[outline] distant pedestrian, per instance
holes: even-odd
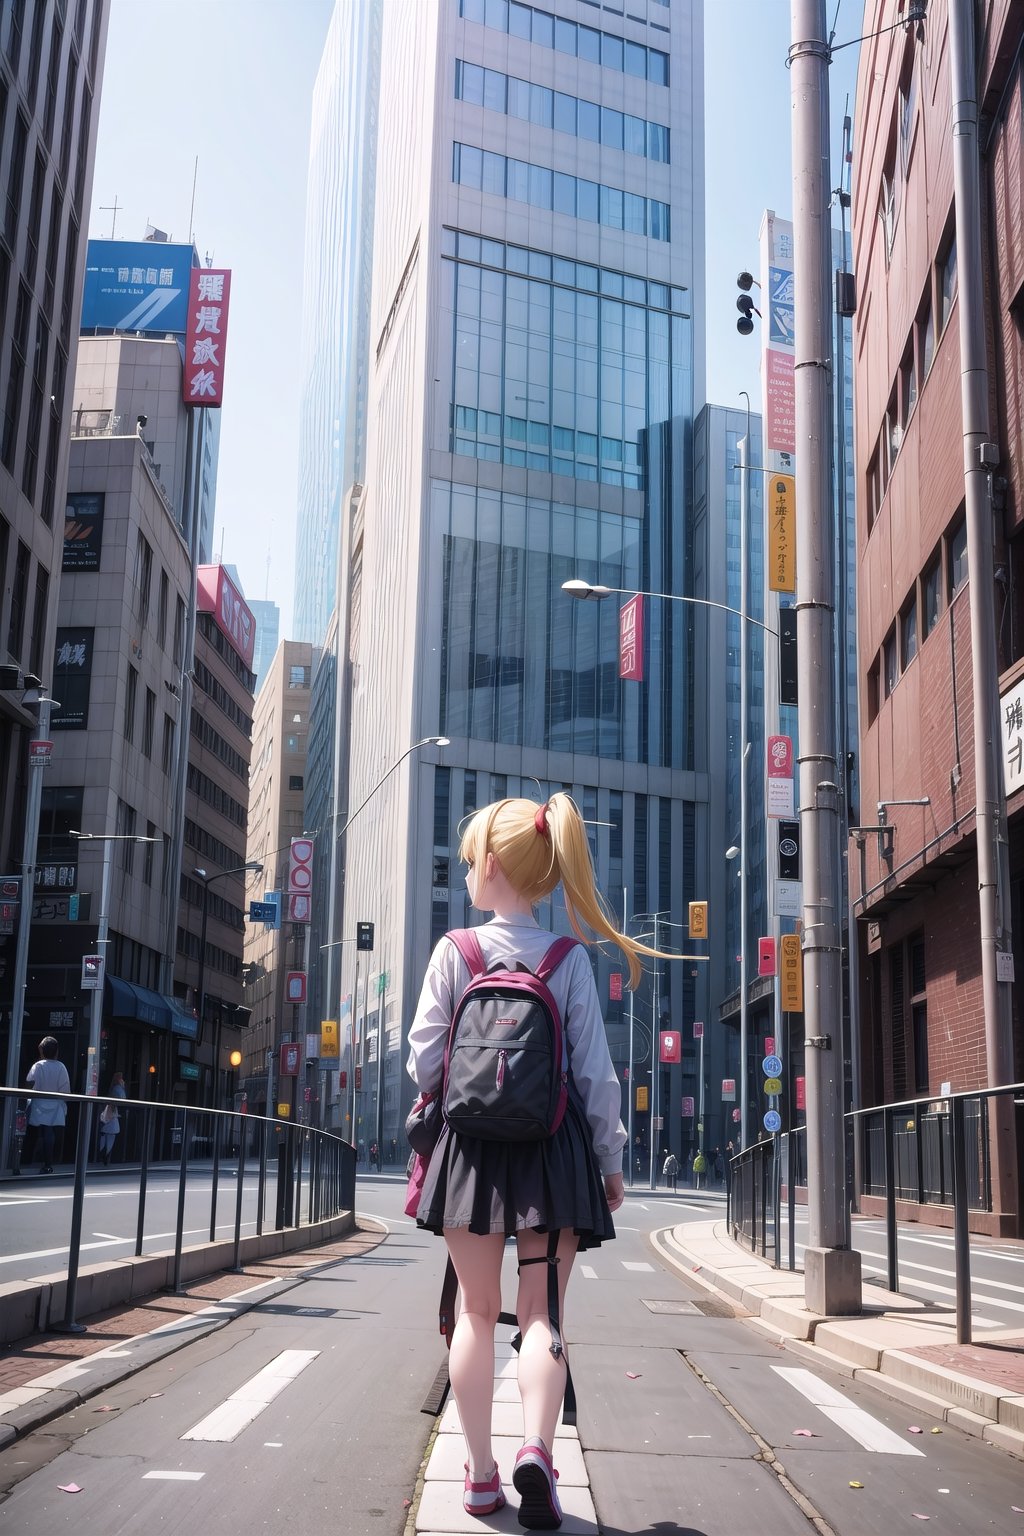
[[[698,1190],[701,1186],[701,1179],[706,1178],[707,1168],[707,1159],[700,1149],[694,1155],[692,1168],[693,1172],[693,1188]]]
[[[735,1154],[734,1142],[730,1139],[727,1143],[725,1151],[724,1168],[724,1176],[727,1195],[731,1187],[732,1172],[731,1165],[731,1160]]]
[[[398,1158],[398,1147],[397,1138],[393,1137],[390,1140],[390,1163],[393,1164],[397,1162]]]
[[[371,1144],[369,1150],[369,1162],[371,1166],[376,1166],[378,1173],[380,1170],[380,1165],[378,1153],[378,1145],[375,1139]]]
[[[678,1160],[673,1153],[669,1152],[665,1157],[662,1171],[666,1181],[666,1186],[676,1193],[677,1187],[679,1168]]]
[[[40,1172],[48,1174],[53,1172],[55,1128],[65,1126],[67,1109],[66,1101],[33,1097],[29,1108],[29,1124],[37,1128],[36,1145],[40,1152]],[[66,1067],[58,1059],[58,1042],[53,1036],[46,1036],[39,1044],[40,1055],[27,1074],[27,1082],[41,1092],[70,1093],[70,1081]]]
[[[126,1097],[123,1074],[116,1071],[111,1079],[110,1098],[105,1104],[100,1114],[100,1158],[105,1165],[109,1165],[117,1137],[121,1129],[118,1102]]]
[[[723,1173],[723,1163],[722,1154],[720,1148],[716,1147],[713,1152],[712,1161],[713,1172],[716,1185],[722,1183]]]

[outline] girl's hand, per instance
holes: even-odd
[[[623,1175],[619,1173],[604,1175],[604,1188],[610,1211],[614,1212],[623,1204],[624,1194]]]

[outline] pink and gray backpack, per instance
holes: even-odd
[[[564,936],[555,940],[534,972],[523,965],[499,963],[488,969],[478,940],[472,930],[455,930],[448,934],[470,971],[470,980],[455,1009],[446,1046],[443,1097],[444,1119],[460,1135],[487,1141],[524,1142],[548,1139],[556,1132],[565,1114],[568,1092],[568,1047],[559,1010],[547,982],[578,941]]]

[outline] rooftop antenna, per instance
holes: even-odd
[[[195,158],[191,206],[190,208],[189,231],[189,243],[192,243],[194,238],[194,214],[198,169],[198,153]]]
[[[115,192],[115,200],[113,205],[100,205],[100,211],[108,211],[112,212],[112,216],[111,239],[115,238],[116,220],[118,211],[123,211],[123,205],[119,204],[117,195]]]

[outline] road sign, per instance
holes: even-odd
[[[782,1060],[776,1055],[768,1055],[763,1060],[762,1065],[762,1069],[766,1077],[771,1078],[776,1078],[781,1076],[782,1070]]]
[[[782,935],[780,942],[780,1007],[785,1012],[803,1012],[803,978],[801,940],[798,934]]]
[[[764,1128],[769,1132],[774,1133],[780,1131],[782,1123],[780,1114],[776,1110],[772,1109],[765,1113],[763,1119]]]
[[[707,901],[692,901],[688,904],[689,924],[689,938],[694,939],[707,939]]]
[[[646,1085],[641,1085],[636,1088],[636,1111],[645,1113],[648,1109],[648,1089]]]
[[[723,1102],[734,1102],[736,1094],[736,1082],[735,1078],[723,1078],[722,1082],[721,1097]]]
[[[103,985],[103,957],[99,955],[83,955],[81,969],[81,989],[92,991],[101,990]]]
[[[692,1027],[693,1037],[695,1040],[703,1037],[704,1031],[704,1025],[702,1021],[694,1021]]]
[[[29,742],[28,753],[29,766],[49,766],[52,756],[54,744],[52,740],[33,739]]]
[[[198,1081],[200,1077],[200,1069],[198,1065],[190,1062],[181,1062],[179,1065],[179,1072],[181,1080]]]
[[[621,1001],[623,996],[623,977],[621,972],[611,972],[609,979],[609,996],[610,1000]]]
[[[732,1112],[732,1119],[734,1123],[738,1123],[741,1119],[741,1110],[738,1108],[734,1108]]]
[[[775,942],[771,936],[758,938],[758,976],[763,977],[771,977],[775,975],[776,969]]]
[[[279,1077],[289,1076],[298,1077],[302,1059],[302,1045],[298,1042],[281,1042],[279,1056]]]
[[[681,1114],[683,1118],[693,1118],[694,1112],[694,1100],[692,1096],[684,1096],[681,1101]]]
[[[340,1054],[340,1047],[338,1025],[336,1020],[322,1020],[320,1027],[320,1059],[338,1059]]]
[[[672,1031],[661,1031],[660,1036],[660,1060],[662,1064],[681,1062],[681,1038],[678,1032]]]
[[[268,901],[251,901],[249,905],[249,921],[253,923],[261,923],[273,925],[279,920],[279,904]]]
[[[356,945],[357,951],[371,952],[374,948],[374,922],[361,921],[356,923]]]
[[[290,1103],[282,1101],[277,1104],[277,1118],[288,1118],[290,1115]]]
[[[769,1096],[776,1096],[781,1094],[782,1090],[782,1083],[780,1078],[776,1077],[768,1077],[764,1083],[764,1091]]]
[[[766,1037],[764,1044],[765,1056],[773,1056],[776,1054],[775,1047],[775,1037]]]
[[[307,1000],[307,980],[306,973],[301,971],[287,971],[285,979],[285,1002],[293,1004],[304,1004]]]

